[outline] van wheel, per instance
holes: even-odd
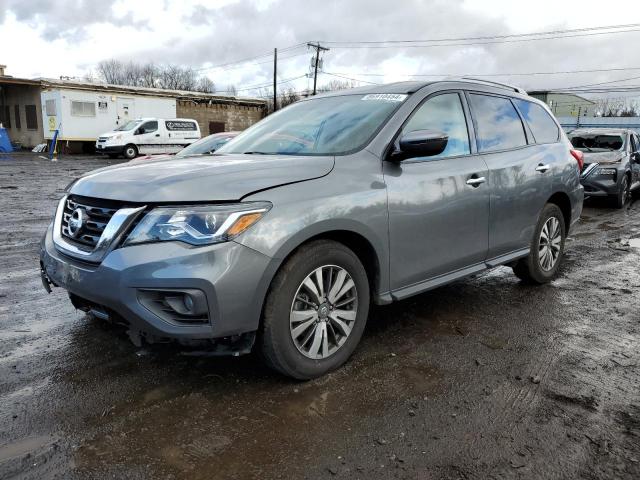
[[[557,273],[563,258],[565,240],[566,236],[566,228],[563,215],[559,207],[554,204],[547,204],[542,211],[537,224],[528,256],[520,260],[512,267],[516,276],[525,282],[541,284],[551,281]]]
[[[126,145],[123,151],[123,154],[126,159],[130,160],[135,158],[138,154],[138,150],[136,146],[131,144],[127,145]]]
[[[285,263],[272,282],[265,304],[261,334],[262,355],[271,367],[287,376],[302,380],[315,378],[339,367],[346,362],[360,341],[367,319],[370,300],[369,284],[365,269],[356,255],[348,248],[337,242],[320,239],[302,247]]]

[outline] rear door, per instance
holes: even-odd
[[[531,133],[525,126],[513,102],[509,97],[481,92],[467,92],[474,123],[478,152],[487,164],[489,172],[490,196],[489,243],[488,262],[499,257],[518,256],[530,245],[540,212],[551,194],[553,179],[553,168],[555,151],[536,145]]]
[[[637,188],[636,184],[640,181],[640,147],[638,135],[635,133],[631,133],[630,138],[630,164],[632,179],[631,183],[634,188]]]
[[[476,155],[470,141],[468,126],[470,122],[462,94],[457,90],[432,94],[416,109],[405,123],[399,135],[417,130],[438,130],[449,134],[448,145],[442,154],[430,157],[413,158],[398,162],[383,161],[384,174],[388,195],[391,280],[392,289],[400,297],[425,289],[426,281],[458,271],[474,265],[479,269],[483,268],[488,246],[487,230],[489,214],[489,192],[487,167],[482,158]]]

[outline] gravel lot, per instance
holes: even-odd
[[[640,479],[640,237],[640,201],[619,212],[603,204],[587,202],[582,220],[567,242],[567,257],[560,278],[544,287],[523,286],[508,268],[500,268],[387,307],[374,307],[362,344],[346,367],[321,379],[304,383],[293,382],[264,368],[255,357],[219,358],[185,356],[177,346],[136,349],[122,331],[74,310],[62,289],[47,295],[41,285],[38,270],[38,244],[66,184],[82,173],[117,161],[71,156],[54,163],[27,155],[0,156],[0,377],[0,478],[171,478],[175,479],[258,478],[570,479]]]

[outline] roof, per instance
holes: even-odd
[[[265,100],[248,97],[238,97],[216,94],[199,92],[143,87],[126,86],[103,83],[96,83],[78,80],[56,79],[43,78],[31,79],[18,78],[9,76],[0,76],[0,84],[29,85],[39,86],[42,88],[52,88],[94,91],[109,93],[120,93],[141,95],[145,96],[166,97],[176,98],[178,100],[210,101],[214,103],[222,103],[239,104],[251,106],[263,106],[267,104]]]
[[[371,85],[344,90],[340,90],[319,94],[323,96],[357,95],[376,94],[411,94],[427,86],[442,83],[461,83],[478,86],[485,88],[491,88],[501,90],[508,90],[512,93],[527,94],[524,90],[514,86],[491,81],[466,77],[450,77],[442,80],[430,81],[406,81],[377,85]]]

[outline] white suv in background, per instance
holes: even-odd
[[[140,154],[153,154],[176,153],[183,148],[200,139],[201,135],[198,123],[192,119],[175,119],[141,118],[130,121],[114,130],[100,135],[96,143],[96,152],[106,154],[113,158],[122,155],[129,160]]]

